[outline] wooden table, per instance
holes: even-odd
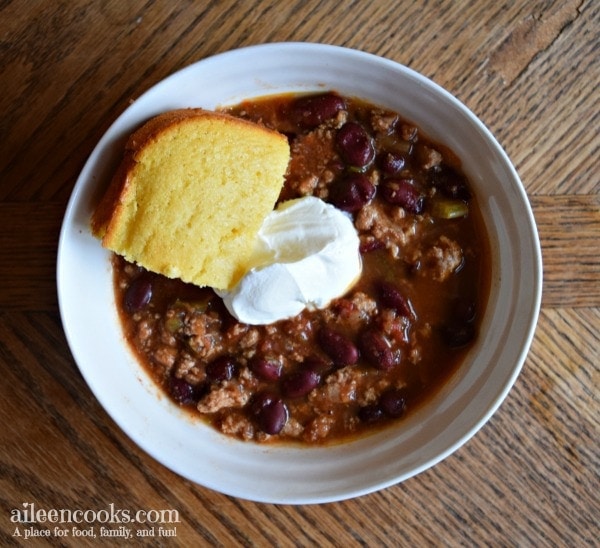
[[[176,537],[148,539],[158,545],[288,545],[317,546],[432,545],[598,546],[600,510],[599,483],[600,292],[599,63],[600,3],[593,0],[509,0],[458,2],[283,0],[233,1],[11,0],[0,3],[0,218],[2,226],[0,240],[0,545],[23,543],[10,519],[13,509],[126,509],[177,510]],[[237,47],[275,41],[308,41],[343,45],[385,56],[419,71],[452,92],[484,121],[508,152],[522,178],[535,212],[542,244],[545,271],[542,310],[532,348],[519,379],[501,408],[475,437],[441,464],[397,486],[353,500],[316,506],[277,506],[236,500],[185,481],[147,456],[116,427],[84,383],[63,336],[55,287],[55,262],[61,218],[78,173],[100,136],[133,99],[170,73],[202,58]],[[44,543],[82,546],[86,539],[57,536],[50,521],[31,528],[52,533]]]

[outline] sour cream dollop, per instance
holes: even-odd
[[[257,245],[250,262],[250,268],[231,291],[218,291],[230,313],[241,322],[256,325],[264,325],[295,316],[306,308],[313,309],[324,308],[335,298],[347,292],[360,275],[361,265],[358,236],[351,219],[347,214],[318,198],[312,196],[282,202],[264,221],[258,235]]]

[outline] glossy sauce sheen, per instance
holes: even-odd
[[[144,271],[118,257],[114,258],[115,286],[126,338],[148,371],[178,405],[186,406],[227,435],[261,442],[281,440],[318,444],[347,439],[400,420],[439,390],[457,368],[477,336],[489,289],[490,277],[489,243],[477,204],[457,158],[446,148],[429,141],[418,129],[398,115],[354,99],[327,93],[314,96],[280,96],[244,103],[228,111],[284,132],[290,139],[292,157],[280,201],[313,194],[349,213],[361,238],[362,276],[353,288],[322,310],[307,310],[293,318],[265,326],[251,326],[235,321],[211,289],[195,287]]]

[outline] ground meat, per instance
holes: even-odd
[[[143,320],[138,323],[137,328],[137,338],[139,342],[140,346],[145,347],[150,343],[152,338],[153,332],[153,328],[151,322],[147,320]]]
[[[409,342],[409,334],[411,326],[411,322],[409,318],[400,314],[396,311],[392,309],[385,309],[380,316],[380,324],[383,332],[393,341],[400,344],[405,345]]]
[[[347,111],[342,109],[343,110],[338,111],[338,112],[334,119],[328,122],[327,125],[335,129],[338,129],[347,121],[348,117],[348,113]]]
[[[327,415],[319,415],[309,423],[305,428],[303,434],[304,440],[309,442],[314,443],[322,439],[326,438],[334,425],[336,421],[335,417]]]
[[[319,128],[295,139],[291,146],[292,155],[288,171],[291,175],[286,179],[286,190],[291,193],[290,197],[314,194],[324,199],[329,195],[327,186],[342,167],[335,145],[335,132],[330,127],[319,127]]]
[[[377,133],[388,134],[392,132],[399,116],[395,113],[378,109],[375,109],[371,112],[370,123],[372,130]]]
[[[188,354],[186,353],[181,353],[181,357],[176,366],[174,374],[178,378],[182,378],[193,370],[197,370],[197,361]],[[198,374],[198,371],[194,372]]]
[[[249,402],[256,385],[256,380],[250,371],[246,368],[242,368],[238,378],[224,381],[215,388],[208,392],[206,396],[200,400],[197,407],[200,412],[205,413],[215,413],[225,408],[241,408]]]
[[[308,176],[297,181],[295,186],[297,193],[301,196],[306,196],[313,195],[315,192],[319,183],[319,177],[312,175]]]
[[[391,252],[392,257],[397,258],[401,256],[402,250],[417,233],[417,222],[414,216],[406,217],[402,208],[391,208],[385,204],[376,202],[372,202],[361,209],[355,220],[355,226],[360,231],[369,231],[380,244]]]
[[[164,325],[159,324],[160,332],[160,339],[163,344],[172,347],[176,347],[177,343],[177,340],[173,333],[167,329]]]
[[[357,291],[344,298],[337,299],[332,305],[330,309],[324,312],[324,316],[329,322],[342,324],[353,327],[351,329],[357,329],[368,321],[377,311],[377,304],[375,300],[367,295],[363,292]]]
[[[443,282],[463,264],[463,254],[461,246],[456,242],[445,236],[441,236],[433,246],[427,250],[423,256],[423,267],[421,270],[421,275],[430,275],[435,280],[439,282]]]
[[[424,146],[419,149],[418,157],[421,164],[424,169],[428,170],[441,164],[443,158],[440,152],[432,148]]]
[[[204,314],[191,314],[186,320],[185,325],[184,334],[189,336],[189,345],[198,357],[208,361],[219,355],[222,351],[222,337],[218,335],[221,323],[220,318],[215,314],[208,313]]]
[[[338,370],[326,378],[325,383],[319,396],[332,403],[347,403],[356,400],[356,395],[357,387],[363,374],[356,368],[352,366],[348,366]]]
[[[385,378],[381,378],[372,384],[363,386],[363,390],[358,392],[357,397],[357,403],[361,406],[367,405],[377,401],[382,393],[391,386],[391,381]]]
[[[239,341],[238,345],[241,349],[245,350],[250,349],[255,347],[259,340],[260,334],[258,329],[249,329]]]
[[[162,345],[155,350],[153,355],[154,359],[157,363],[171,369],[177,359],[178,351],[176,348],[169,346]]]
[[[252,440],[255,435],[255,428],[253,424],[244,414],[235,411],[225,415],[219,424],[219,428],[223,433],[231,436],[240,438],[246,441]]]
[[[400,125],[400,129],[399,133],[401,137],[404,141],[413,141],[416,137],[418,132],[418,128],[411,124],[404,123]]]
[[[272,345],[272,341],[267,340],[261,350],[283,356],[286,363],[302,362],[308,354],[307,345],[307,341],[311,340],[315,326],[311,323],[308,314],[298,316],[294,321],[282,321],[280,327],[286,334],[285,338],[276,348]]]
[[[301,436],[304,430],[304,426],[297,420],[292,417],[287,422],[282,430],[282,434],[293,438],[297,438]]]

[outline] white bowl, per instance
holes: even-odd
[[[63,324],[72,353],[88,385],[110,416],[147,453],[181,476],[222,493],[256,501],[293,504],[326,502],[350,498],[396,484],[434,465],[460,447],[483,426],[504,399],[520,371],[532,339],[540,306],[542,278],[541,255],[535,222],[521,181],[503,150],[482,123],[455,98],[428,79],[395,62],[357,51],[333,46],[303,43],[259,45],[216,55],[181,70],[150,89],[125,110],[99,142],[82,171],[70,199],[60,237],[57,271],[58,293]],[[183,107],[215,108],[247,98],[283,92],[328,89],[365,99],[397,111],[418,125],[433,139],[447,144],[461,159],[481,204],[492,243],[493,278],[490,296],[478,342],[454,377],[432,401],[395,427],[372,436],[336,446],[317,448],[261,445],[233,440],[190,418],[160,393],[124,343],[115,305],[109,256],[88,230],[92,210],[120,157],[124,139],[138,124],[163,111]]]

